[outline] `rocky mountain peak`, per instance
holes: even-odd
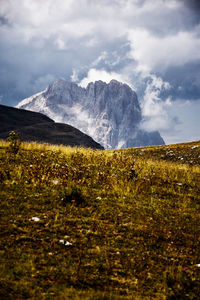
[[[158,132],[149,133],[139,129],[142,117],[137,95],[128,85],[112,79],[108,84],[100,80],[89,83],[87,87],[83,88],[74,83],[60,79],[53,83],[44,91],[20,102],[17,107],[44,113],[56,121],[69,124],[89,135],[95,140],[106,148],[122,148],[138,146],[156,145],[165,143]]]

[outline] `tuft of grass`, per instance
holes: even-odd
[[[2,299],[55,299],[197,299],[200,292],[199,268],[200,230],[200,142],[164,146],[105,151],[30,143],[21,143],[19,151],[14,155],[8,151],[9,143],[0,140],[0,177],[1,249],[0,294]]]

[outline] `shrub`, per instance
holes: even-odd
[[[14,132],[16,131],[11,131],[9,134],[8,141],[10,142],[9,147],[9,151],[12,153],[17,154],[19,151],[21,143],[21,141],[19,137],[18,133]]]
[[[80,188],[74,185],[68,190],[64,190],[64,194],[62,198],[62,202],[64,206],[68,203],[72,203],[73,202],[77,205],[83,205],[85,201],[84,197],[83,196],[82,192]]]

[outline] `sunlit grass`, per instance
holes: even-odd
[[[200,142],[178,145],[105,151],[32,143],[22,143],[17,155],[8,150],[9,143],[0,140],[0,172],[1,228],[1,294],[3,298],[68,299],[196,299],[200,292],[199,274],[200,224],[200,162]]]
[[[75,147],[60,145],[53,145],[46,143],[28,142],[22,142],[21,145],[21,149],[26,150],[33,150],[44,151],[61,152],[65,154],[73,153],[78,151],[80,153],[89,153],[97,150],[94,150],[89,148],[79,147]],[[0,147],[8,147],[9,143],[9,142],[4,140],[0,140]]]

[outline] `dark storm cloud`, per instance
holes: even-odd
[[[182,66],[177,67],[177,66],[169,68],[165,73],[163,78],[167,81],[169,82],[169,81],[173,83],[173,87],[171,91],[170,92],[174,91],[173,92],[173,97],[174,99],[178,98],[187,99],[199,100],[200,98],[200,61],[195,61]]]
[[[200,24],[200,1],[198,0],[183,0],[184,6],[185,7],[187,11],[187,16],[186,21],[186,23],[188,18],[188,28],[192,28],[192,27]]]
[[[187,0],[68,0],[0,0],[0,102],[9,105],[16,105],[20,100],[44,89],[53,81],[60,78],[74,81],[85,86],[88,82],[101,79],[107,82],[113,78],[130,84],[137,92],[145,121],[143,127],[159,129],[166,141],[177,141],[177,136],[171,137],[172,128],[176,136],[177,115],[182,123],[182,133],[178,131],[179,141],[186,139],[192,135],[189,128],[193,131],[197,127],[193,116],[199,106],[200,98],[200,1]]]
[[[62,77],[70,80],[71,75],[75,74],[73,78],[80,81],[86,76],[90,69],[101,70],[111,74],[118,73],[126,81],[137,87],[142,98],[142,91],[151,74],[156,74],[170,83],[174,96],[180,95],[184,98],[190,96],[195,99],[199,98],[200,85],[198,85],[200,56],[198,53],[200,46],[199,29],[198,25],[199,17],[200,1],[188,0],[179,1],[171,0],[104,0],[100,1],[82,0],[76,1],[46,0],[42,1],[12,0],[0,0],[0,95],[3,102],[9,104],[16,104],[19,100],[43,89],[51,82],[56,79]],[[98,76],[99,72],[92,72]]]
[[[184,0],[185,5],[190,8],[190,9],[194,11],[194,13],[198,14],[199,20],[200,18],[200,1],[198,0]]]

